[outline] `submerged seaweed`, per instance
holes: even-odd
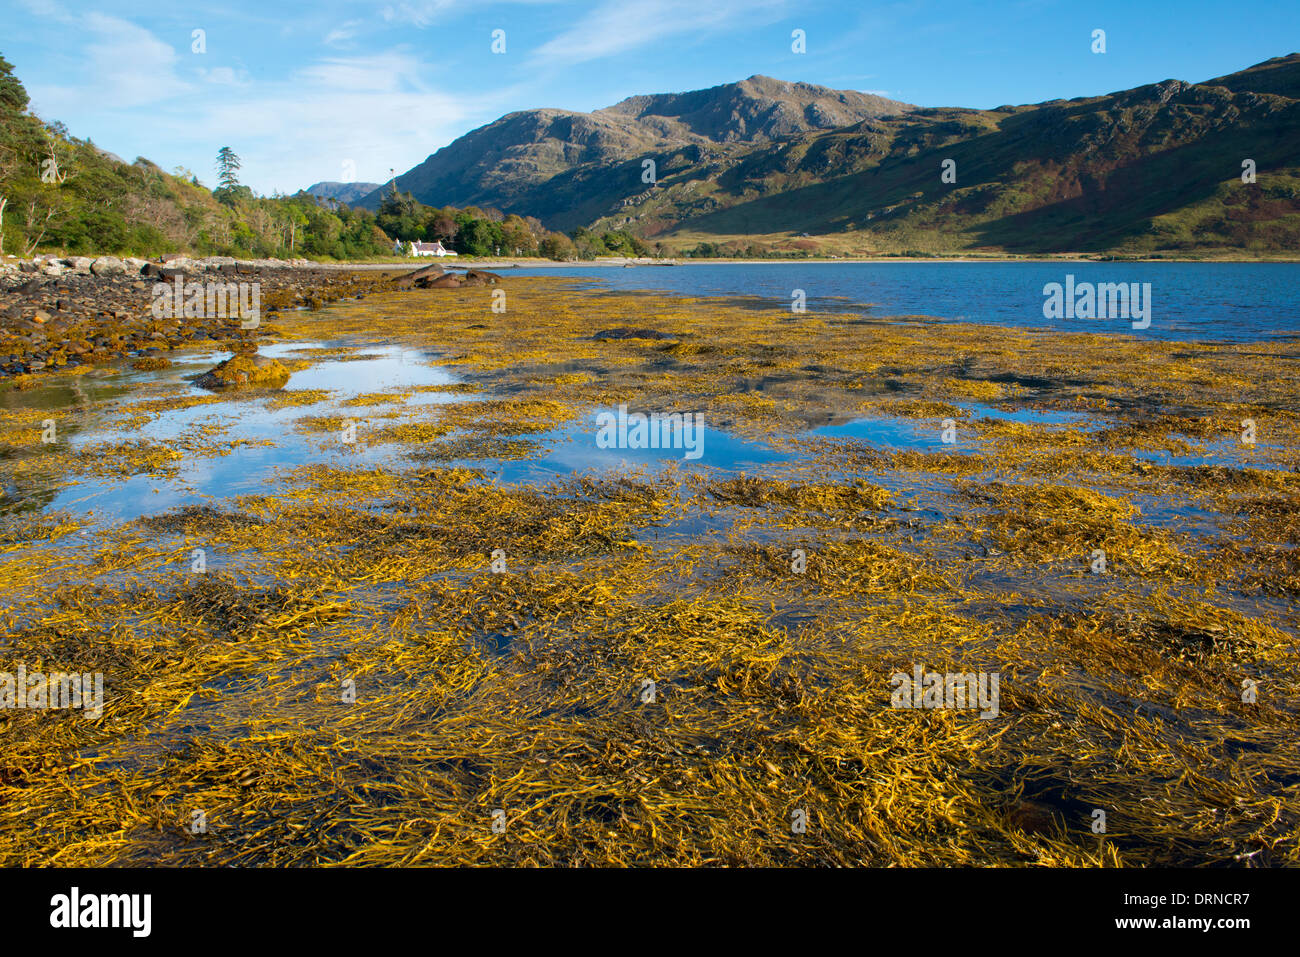
[[[0,671],[76,669],[104,674],[104,716],[94,721],[72,711],[0,709],[0,865],[322,865],[341,864],[1300,865],[1300,755],[1294,745],[1300,677],[1296,648],[1300,495],[1294,343],[1216,347],[971,326],[854,325],[809,314],[796,323],[719,301],[616,296],[540,280],[508,283],[509,313],[496,314],[483,290],[415,291],[281,319],[287,335],[387,338],[436,354],[470,381],[439,390],[490,393],[488,399],[410,405],[417,388],[314,389],[218,398],[172,386],[76,414],[122,422],[259,405],[293,417],[283,432],[336,446],[356,408],[369,409],[347,459],[303,463],[272,486],[216,503],[155,510],[89,532],[78,514],[9,517],[0,531]],[[558,442],[595,442],[577,426],[591,409],[703,410],[709,426],[789,454],[760,469],[687,462],[512,482],[454,462],[511,463]],[[243,448],[198,424],[175,439],[105,439],[74,452],[39,440],[47,409],[12,401],[0,419],[6,489],[170,475],[182,465]],[[891,677],[915,669],[999,675],[999,711],[893,707]],[[922,437],[910,448],[808,431],[858,420],[902,422]],[[1078,411],[1085,419],[999,418],[969,402],[997,402],[996,413]],[[1190,452],[1216,460],[1194,465],[1160,459]],[[1256,444],[1239,441],[1245,419],[1255,423]]]

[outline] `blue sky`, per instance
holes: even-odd
[[[916,104],[983,107],[1101,94],[1173,77],[1197,82],[1300,49],[1300,4],[1293,0],[1211,2],[1019,0],[1015,2],[817,2],[813,0],[410,0],[279,2],[273,0],[83,3],[70,0],[0,0],[0,49],[32,94],[34,110],[126,159],[145,156],[167,169],[185,165],[211,186],[216,150],[230,144],[243,159],[243,180],[259,192],[292,191],[321,180],[385,181],[391,167],[401,173],[459,135],[510,111],[542,106],[591,111],[635,94],[705,88],[757,74],[875,92]],[[1106,54],[1090,51],[1094,29],[1106,30]],[[794,29],[806,32],[806,54],[791,52]],[[492,53],[492,31],[505,30],[505,54]],[[194,52],[194,30],[204,30],[205,52]]]

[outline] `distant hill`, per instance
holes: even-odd
[[[319,199],[333,199],[351,206],[364,197],[380,189],[381,184],[362,182],[317,182],[303,191]]]
[[[986,110],[916,107],[870,95],[756,76],[742,82],[689,93],[633,97],[591,114],[552,109],[515,112],[461,137],[397,179],[398,187],[430,205],[482,206],[539,218],[551,228],[622,229],[677,250],[704,243],[737,251],[802,249],[823,252],[1048,252],[1191,253],[1219,250],[1263,253],[1300,250],[1300,54],[1290,54],[1202,84],[1170,80],[1102,96]],[[1241,182],[1244,160],[1254,160],[1257,182]],[[642,182],[646,159],[655,162],[656,184]],[[945,159],[954,161],[956,182],[940,178]],[[381,197],[376,191],[360,203],[373,209]]]
[[[904,113],[913,107],[873,95],[755,76],[744,81],[688,93],[632,97],[606,109],[585,113],[554,109],[515,112],[457,139],[397,179],[397,187],[429,205],[493,206],[508,211],[524,210],[555,228],[572,228],[593,221],[626,195],[644,188],[642,159],[682,153],[699,162],[756,144],[767,145],[794,134],[835,128],[874,117]],[[383,193],[378,189],[360,204],[376,210]]]

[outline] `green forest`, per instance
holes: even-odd
[[[234,148],[225,145],[216,152],[217,188],[208,190],[193,171],[181,167],[169,172],[142,156],[128,163],[69,133],[61,122],[44,120],[29,111],[29,96],[9,63],[0,55],[0,253],[25,257],[45,252],[73,255],[108,254],[153,257],[168,253],[280,259],[359,260],[394,257],[397,241],[438,241],[462,255],[542,256],[562,260],[610,255],[651,255],[643,243],[625,232],[592,233],[582,228],[568,235],[547,230],[538,220],[487,209],[426,206],[393,189],[375,214],[307,194],[259,196],[239,181],[240,160]]]

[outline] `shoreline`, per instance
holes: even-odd
[[[160,262],[132,259],[69,257],[58,259],[44,254],[16,268],[12,261],[0,265],[0,381],[123,359],[146,360],[198,339],[246,343],[250,337],[239,321],[220,312],[211,317],[153,316],[151,307],[152,287],[159,283],[198,282],[227,284],[250,280],[260,289],[260,319],[274,323],[285,310],[317,307],[339,299],[361,299],[367,295],[401,288],[394,281],[436,266],[448,271],[500,271],[502,280],[529,270],[536,279],[558,271],[703,264],[738,266],[769,262],[801,266],[839,263],[888,262],[992,262],[996,260],[644,260],[611,258],[573,263],[511,258],[428,262],[428,258],[365,263],[314,263],[304,260],[237,260],[225,256],[197,260],[176,256]],[[1065,268],[1097,259],[997,260],[1001,263],[1055,263]]]
[[[179,262],[196,265],[201,271],[226,268],[300,272],[325,271],[411,271],[437,264],[449,271],[468,269],[548,269],[670,267],[716,265],[858,265],[935,263],[976,264],[1026,264],[1049,263],[1074,264],[1263,264],[1300,265],[1300,255],[1287,258],[1194,258],[1128,257],[1104,258],[1079,254],[1068,254],[1025,257],[964,256],[840,258],[819,257],[755,259],[733,258],[654,258],[605,257],[589,260],[562,261],[524,257],[427,257],[369,261],[322,262],[308,260],[240,259],[220,256],[199,257],[175,256],[161,258],[116,257],[106,254],[91,256],[63,256],[48,253],[25,259],[6,255],[0,259],[0,278],[40,272],[46,265],[73,260],[119,259],[124,262],[158,264],[168,268]]]

